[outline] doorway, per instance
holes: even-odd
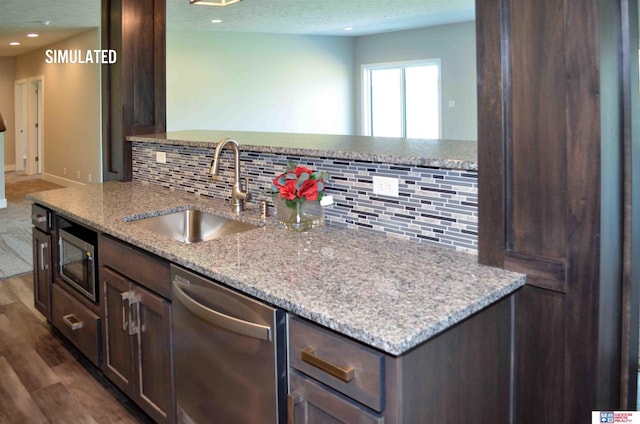
[[[27,81],[25,80],[15,81],[14,95],[15,101],[15,123],[14,127],[15,153],[15,171],[21,172],[25,171],[26,167],[27,153],[26,155],[27,137]]]
[[[31,78],[15,81],[15,115],[16,171],[22,171],[29,175],[42,174],[43,170],[44,134],[44,75]]]

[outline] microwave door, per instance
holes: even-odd
[[[93,246],[89,245],[71,234],[61,231],[59,242],[60,257],[59,258],[59,273],[63,280],[64,280],[92,300],[96,301],[94,272],[95,266],[93,262]]]

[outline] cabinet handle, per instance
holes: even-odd
[[[354,373],[354,368],[350,366],[346,367],[341,367],[317,356],[314,349],[308,346],[301,351],[301,360],[347,383],[353,379]]]
[[[65,324],[70,327],[71,330],[74,331],[82,328],[83,326],[83,321],[78,320],[73,314],[67,314],[69,315],[64,315],[62,318]]]
[[[130,292],[128,291],[126,292],[122,292],[121,295],[122,317],[122,331],[127,333],[128,329],[128,324],[129,324],[128,320],[126,316],[126,310],[125,301],[128,301],[130,297]],[[106,283],[105,281],[105,285],[106,287]]]
[[[287,424],[295,424],[295,409],[296,405],[300,403],[302,399],[302,395],[295,393],[290,393],[287,397]]]
[[[48,261],[45,261],[45,256],[44,252],[48,247],[48,243],[45,242],[40,244],[40,265],[41,271],[46,271],[48,268]]]
[[[129,300],[129,315],[130,319],[129,326],[129,330],[128,335],[132,336],[138,333],[139,329],[140,310],[139,307],[139,298],[135,296],[132,291]],[[134,319],[134,311],[136,312]]]

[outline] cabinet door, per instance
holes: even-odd
[[[168,301],[135,284],[132,301],[135,305],[135,311],[131,319],[133,325],[137,327],[134,346],[136,362],[135,369],[136,374],[139,378],[136,385],[136,399],[140,407],[144,409],[156,422],[173,422],[174,410],[174,389],[173,366],[171,335],[171,307]]]
[[[304,375],[290,369],[290,393],[288,399],[288,422],[298,424],[339,424],[343,423],[366,424],[381,424],[385,421],[382,416],[352,400]]]
[[[46,317],[49,322],[51,321],[51,285],[52,281],[51,264],[51,235],[45,233],[33,227],[33,258],[34,270],[33,274],[34,290],[34,303],[36,308]]]
[[[129,301],[131,293],[131,285],[128,280],[106,268],[102,267],[100,270],[103,289],[102,303],[103,331],[103,371],[108,378],[129,396],[133,396],[135,392],[135,379],[132,343],[133,339],[130,334],[133,330],[129,324],[132,306]]]

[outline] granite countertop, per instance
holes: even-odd
[[[132,136],[127,137],[128,141],[178,145],[194,147],[213,148],[223,138],[232,138],[239,142],[240,150],[256,152],[288,154],[294,155],[380,162],[395,164],[424,166],[441,168],[467,170],[477,170],[477,142],[462,140],[437,140],[339,135],[304,134],[236,131],[186,130],[156,134]]]
[[[326,226],[304,233],[287,232],[270,223],[252,230],[205,242],[187,245],[144,230],[126,221],[148,215],[194,207],[209,212],[231,217],[229,205],[225,202],[139,183],[110,182],[29,194],[28,198],[102,232],[114,236],[255,297],[393,355],[400,355],[519,288],[526,282],[524,275],[479,265],[475,256],[447,249],[431,247],[357,230]],[[240,220],[259,224],[257,207],[251,204]]]

